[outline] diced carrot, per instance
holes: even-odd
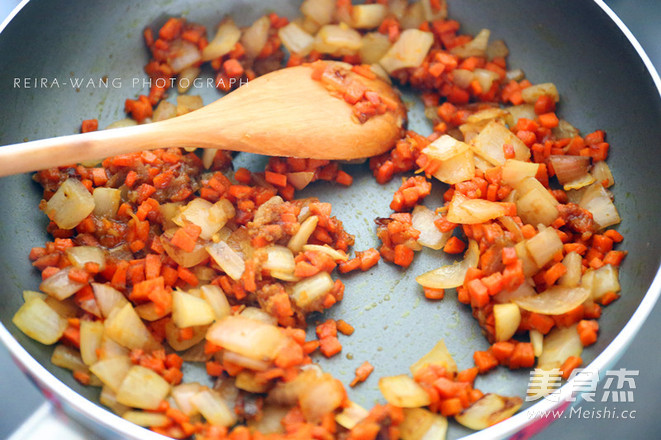
[[[424,293],[425,297],[426,298],[430,300],[439,300],[444,298],[445,289],[437,289],[425,287],[424,289]]]
[[[491,351],[493,355],[501,364],[506,362],[511,356],[514,351],[515,345],[514,343],[506,341],[495,342],[491,347]]]
[[[279,187],[283,187],[283,188],[287,186],[287,176],[284,174],[276,173],[269,171],[265,171],[265,180],[270,183],[274,185]]]
[[[498,361],[493,354],[489,351],[475,351],[473,357],[475,364],[478,369],[480,374],[482,374],[498,366]]]
[[[571,374],[574,369],[580,367],[583,361],[580,357],[576,356],[569,356],[563,363],[560,367],[562,374],[562,379],[568,380]]]
[[[394,247],[395,256],[394,257],[394,264],[404,267],[408,267],[412,262],[414,257],[414,253],[412,249],[404,245],[399,244]]]
[[[443,251],[449,254],[456,254],[464,252],[465,248],[466,248],[466,244],[458,238],[453,236],[448,239],[444,247]]]
[[[176,231],[171,240],[171,243],[186,252],[192,252],[195,248],[196,240],[189,235],[184,228],[181,228]]]
[[[342,348],[341,344],[336,337],[329,337],[320,339],[319,344],[320,342],[320,350],[323,355],[327,357],[331,357],[340,352]]]
[[[595,343],[597,339],[597,335],[599,328],[597,321],[593,320],[581,320],[577,326],[577,331],[584,347]]]
[[[551,286],[562,276],[568,271],[565,265],[559,262],[558,262],[545,271],[543,277],[545,282],[547,286]]]
[[[440,409],[440,414],[446,417],[452,416],[458,414],[463,410],[463,406],[459,398],[451,398],[442,401]]]
[[[369,361],[366,361],[358,367],[355,371],[355,376],[349,386],[354,387],[359,383],[364,382],[374,370],[374,366],[369,363]]]
[[[208,375],[211,376],[219,376],[223,373],[224,369],[222,365],[218,362],[213,361],[209,361],[207,362],[206,363],[206,370]]]
[[[522,368],[529,368],[533,366],[535,361],[534,351],[531,343],[518,342],[515,346],[514,350],[510,358],[509,363],[509,368],[513,369]]]
[[[340,319],[336,321],[337,332],[338,331],[343,334],[348,336],[354,333],[355,330],[354,327],[349,324],[345,321],[341,319]]]

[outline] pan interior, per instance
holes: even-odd
[[[637,53],[609,18],[593,2],[513,0],[505,3],[482,0],[449,0],[450,16],[462,22],[464,32],[474,33],[485,27],[492,30],[492,38],[505,40],[510,48],[510,66],[523,69],[532,83],[555,82],[561,93],[560,114],[586,133],[599,129],[606,130],[611,147],[610,165],[615,176],[614,199],[623,219],[618,230],[626,237],[622,247],[630,252],[621,269],[622,298],[605,310],[600,322],[600,340],[584,352],[584,362],[590,362],[616,337],[643,298],[658,268],[661,235],[654,233],[660,212],[661,181],[653,175],[661,166],[661,158],[655,153],[661,134],[661,107],[658,92]],[[84,118],[99,118],[101,128],[122,117],[123,99],[147,92],[142,67],[148,58],[140,35],[145,24],[162,24],[168,16],[184,16],[211,29],[227,13],[244,26],[271,9],[289,17],[296,17],[298,4],[281,0],[270,2],[268,6],[259,1],[221,2],[206,0],[168,0],[145,2],[113,2],[73,0],[66,2],[30,1],[0,37],[0,84],[5,104],[0,109],[0,145],[74,133]],[[343,353],[329,360],[318,359],[324,368],[348,384],[356,367],[368,359],[377,370],[366,383],[349,392],[352,399],[369,408],[379,397],[377,377],[406,373],[410,365],[443,337],[461,370],[473,365],[472,353],[488,347],[468,308],[457,303],[452,293],[439,303],[426,301],[414,280],[415,275],[447,263],[448,259],[424,250],[407,271],[382,263],[369,272],[342,277],[346,285],[345,299],[324,316],[313,316],[311,321],[340,317],[356,327],[354,335],[343,339]],[[0,320],[30,354],[70,387],[96,402],[99,391],[78,385],[68,372],[49,364],[51,349],[26,338],[10,321],[22,303],[21,290],[38,288],[39,276],[26,257],[30,249],[50,239],[45,233],[47,219],[37,208],[42,192],[27,174],[0,179],[0,201],[4,214],[0,218],[0,270],[3,275]],[[349,189],[318,183],[305,190],[300,196],[314,196],[333,204],[333,212],[356,237],[355,250],[378,246],[373,219],[390,215],[389,203],[399,178],[384,187],[376,184],[366,165],[347,166],[355,181]],[[479,389],[509,395],[524,395],[529,372],[499,369],[477,380]],[[427,135],[431,132],[419,105],[410,113],[411,128]],[[264,157],[240,154],[236,164],[258,170],[267,161]],[[208,104],[219,96],[214,89],[195,89]],[[92,87],[86,80],[97,81],[108,76],[110,87]],[[456,437],[470,433],[454,423],[449,437]],[[439,195],[426,200],[427,206],[437,206]],[[83,78],[82,87],[72,87],[72,80]],[[435,183],[436,195],[445,188]],[[49,85],[40,87],[44,77]]]

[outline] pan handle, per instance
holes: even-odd
[[[103,440],[102,438],[90,431],[71,419],[61,410],[59,410],[49,402],[45,402],[20,426],[12,433],[8,440],[37,440],[49,438],[73,440]]]

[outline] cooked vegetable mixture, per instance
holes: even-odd
[[[606,161],[610,148],[601,129],[585,135],[555,113],[561,96],[553,83],[532,84],[521,70],[508,69],[506,43],[492,40],[486,28],[474,36],[461,34],[459,23],[448,18],[445,0],[390,0],[354,5],[348,0],[304,0],[300,17],[290,20],[272,13],[241,29],[227,17],[209,35],[203,26],[172,17],[159,30],[145,29],[144,36],[151,58],[144,70],[154,80],[149,95],[127,100],[124,107],[130,118],[113,126],[164,120],[200,108],[202,99],[184,94],[207,61],[215,72],[217,87],[226,93],[244,81],[283,67],[313,62],[313,76],[354,109],[355,124],[384,113],[393,104],[354,81],[339,80],[321,60],[340,60],[352,64],[354,72],[370,78],[378,75],[419,92],[434,131],[428,135],[408,131],[390,152],[369,160],[369,166],[379,184],[402,176],[402,186],[392,195],[391,212],[375,220],[380,249],[351,250],[354,240],[328,202],[312,198],[296,199],[296,191],[319,179],[349,186],[353,178],[334,161],[272,157],[263,172],[232,168],[232,154],[222,151],[157,150],[111,157],[96,165],[74,165],[41,171],[34,176],[45,190],[40,207],[49,218],[52,241],[31,250],[29,257],[43,278],[38,291],[27,291],[13,321],[24,333],[44,344],[57,344],[51,362],[71,370],[80,383],[101,388],[100,402],[125,419],[171,437],[203,440],[324,439],[444,439],[449,416],[468,428],[481,430],[514,414],[522,404],[521,396],[501,396],[474,388],[475,377],[498,367],[560,369],[565,380],[581,363],[582,348],[596,342],[602,308],[619,298],[618,269],[627,252],[614,248],[624,238],[613,228],[621,220],[607,188],[615,183]],[[342,351],[338,333],[352,335],[352,323],[329,319],[316,326],[316,339],[306,340],[306,316],[334,307],[345,295],[342,273],[375,270],[380,259],[406,269],[423,247],[464,256],[462,261],[420,274],[416,279],[428,300],[443,300],[446,290],[456,290],[457,301],[470,307],[491,347],[474,353],[474,364],[460,371],[442,341],[401,375],[378,378],[384,402],[366,410],[348,399],[344,386],[357,387],[380,368],[365,358],[348,385],[323,372],[315,362]],[[211,386],[183,379],[186,363],[205,363]],[[444,205],[426,208],[422,201],[433,191],[443,191]],[[180,94],[177,105],[164,101],[172,78]],[[81,131],[97,130],[97,120],[86,120]]]

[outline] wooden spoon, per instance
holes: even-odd
[[[353,159],[369,157],[389,150],[401,135],[406,113],[397,93],[382,79],[368,79],[351,71],[349,64],[330,62],[333,70],[363,83],[369,89],[398,102],[398,109],[371,118],[360,124],[353,115],[352,107],[340,97],[333,96],[322,82],[312,79],[312,66],[298,66],[275,71],[252,81],[213,103],[189,114],[159,122],[123,128],[65,136],[5,146],[0,148],[0,176],[20,173],[104,158],[116,155],[158,148],[182,147],[214,148],[278,156],[324,159]]]

